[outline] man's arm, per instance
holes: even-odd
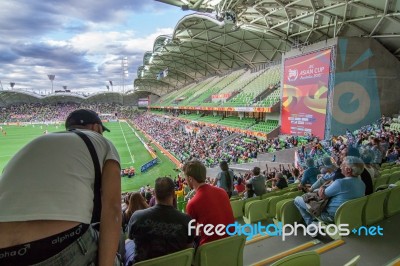
[[[120,167],[119,163],[113,160],[107,160],[103,166],[102,177],[102,197],[101,195],[102,208],[100,224],[99,254],[98,265],[113,265],[117,251],[120,238],[121,228],[121,183],[119,173],[120,175]]]
[[[341,190],[340,181],[336,180],[338,181],[335,181],[328,186],[321,186],[320,190],[319,191],[319,196],[322,198],[330,198],[339,194]]]

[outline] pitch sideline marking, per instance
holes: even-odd
[[[123,130],[121,124],[121,122],[119,122],[119,125],[123,135],[126,145],[128,149],[128,151],[130,155],[132,162],[132,163],[136,162],[134,160],[134,156],[132,154],[126,138]]]

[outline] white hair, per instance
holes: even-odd
[[[353,170],[352,171],[353,176],[359,176],[364,170],[364,163],[360,158],[353,156],[348,156],[344,158],[343,163],[344,163]]]

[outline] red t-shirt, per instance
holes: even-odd
[[[242,182],[240,185],[235,185],[235,190],[239,191],[237,192],[239,193],[243,192],[245,190],[245,186]]]
[[[216,240],[227,237],[227,234],[220,236],[214,233],[213,235],[209,236],[204,233],[203,229],[206,224],[212,224],[214,227],[219,224],[227,225],[229,224],[233,224],[235,221],[229,199],[226,191],[220,188],[205,184],[198,188],[195,195],[188,203],[186,207],[187,213],[192,218],[196,220],[197,224],[204,224],[200,231],[201,236],[200,241],[200,245]]]

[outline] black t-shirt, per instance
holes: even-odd
[[[287,182],[285,178],[279,178],[278,182],[276,183],[276,187],[279,187],[277,188],[282,189],[288,187],[288,186]]]
[[[128,237],[133,240],[135,244],[134,259],[134,263],[141,261],[173,253],[187,248],[188,244],[193,242],[195,232],[192,232],[190,237],[188,234],[188,225],[191,219],[188,215],[180,212],[172,206],[168,206],[158,204],[150,208],[143,210],[136,211],[132,216],[128,225]]]
[[[365,195],[369,195],[373,193],[373,184],[371,176],[366,168],[364,168],[364,170],[360,176],[362,180],[365,184],[366,188],[365,191]]]

